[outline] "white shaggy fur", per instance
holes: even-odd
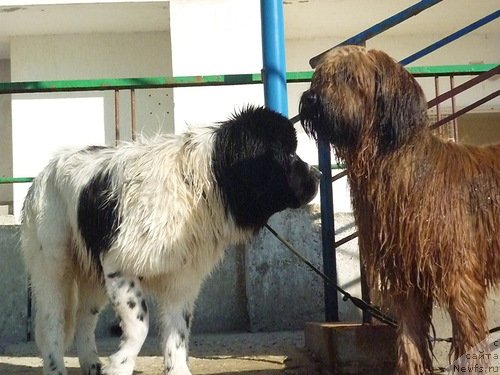
[[[66,346],[73,336],[75,317],[77,327],[75,339],[83,373],[95,375],[101,372],[93,334],[98,315],[109,297],[120,318],[124,334],[120,350],[110,358],[110,362],[104,370],[105,374],[132,374],[135,360],[148,331],[148,309],[142,309],[143,291],[152,291],[158,296],[163,324],[165,367],[167,374],[190,374],[186,362],[189,327],[193,306],[203,280],[221,258],[226,247],[232,243],[245,241],[252,234],[252,230],[242,230],[227,216],[219,192],[215,189],[210,163],[212,152],[213,128],[201,128],[187,132],[181,136],[168,136],[140,144],[125,144],[116,149],[104,148],[95,152],[68,150],[57,155],[35,180],[26,200],[24,208],[22,243],[23,255],[30,274],[37,308],[36,321],[36,339],[44,360],[44,374],[66,374],[63,359],[65,345],[61,338],[66,337]],[[118,195],[121,220],[117,239],[101,259],[102,273],[97,270],[85,246],[78,228],[77,209],[80,192],[103,165],[111,171],[113,190]],[[139,313],[143,314],[142,319],[136,319]],[[102,284],[103,273],[106,288]]]
[[[31,280],[36,304],[36,341],[43,357],[44,375],[67,375],[63,361],[65,348],[74,336],[83,375],[131,375],[139,352],[148,333],[149,313],[145,300],[145,292],[153,292],[157,297],[162,324],[165,375],[190,375],[187,364],[188,342],[194,304],[202,283],[229,245],[243,242],[263,226],[271,215],[288,207],[300,207],[316,196],[319,172],[296,156],[296,134],[292,123],[286,118],[263,107],[249,107],[217,126],[193,129],[181,135],[160,137],[152,141],[124,144],[116,148],[95,146],[80,150],[67,150],[56,156],[34,181],[23,208],[22,251]],[[120,320],[123,333],[120,348],[102,369],[97,353],[94,332],[99,313],[109,299]]]

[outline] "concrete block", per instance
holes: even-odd
[[[2,225],[0,228],[0,327],[0,346],[4,344],[22,341],[26,339],[27,319],[27,280],[19,251],[19,227],[15,225]]]
[[[306,323],[305,338],[306,346],[325,366],[336,374],[360,374],[385,375],[393,373],[396,359],[396,332],[394,328],[384,325],[365,325],[357,323]]]
[[[305,322],[309,320],[320,320],[324,318],[323,281],[297,258],[268,231],[264,228],[251,242],[247,248],[246,257],[246,284],[251,331],[269,331],[303,329]],[[322,268],[319,207],[312,205],[305,208],[294,210],[287,210],[272,217],[269,221],[270,226],[285,238],[318,267]]]
[[[248,330],[249,320],[247,309],[247,300],[245,286],[245,250],[244,246],[236,246],[228,249],[222,262],[205,282],[202,287],[200,294],[195,306],[193,325],[193,332],[198,333],[240,331],[244,331]]]
[[[337,277],[338,285],[352,295],[357,297],[361,297],[360,275],[360,264],[358,244],[358,239],[355,238],[336,249],[337,273]],[[352,213],[336,213],[334,218],[335,220],[335,239],[338,241],[351,234],[357,230],[354,218]],[[342,301],[342,296],[338,293],[339,321],[362,322],[362,314],[360,310],[349,301]]]

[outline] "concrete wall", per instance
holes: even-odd
[[[222,263],[216,268],[203,287],[195,308],[194,332],[249,331],[265,331],[303,329],[305,322],[323,320],[323,282],[264,228],[247,246],[240,246],[229,249]],[[17,226],[0,226],[0,302],[0,344],[25,340],[27,319],[26,276],[19,252],[19,232]],[[290,233],[288,240],[314,264],[321,268],[321,254],[319,208],[316,204],[303,209],[286,211],[271,217],[270,224],[278,233]],[[356,242],[338,249],[337,259],[343,266],[339,278],[341,285],[354,295],[359,295],[358,278],[359,278]],[[97,331],[98,336],[109,335],[111,326],[115,321],[113,312],[108,308],[101,318]],[[337,217],[337,235],[347,235],[353,228],[352,215]],[[359,315],[350,303],[340,303],[341,318],[357,320]],[[152,306],[152,335],[157,331],[156,309]]]
[[[172,63],[174,76],[228,74],[259,72],[262,67],[260,19],[260,10],[258,0],[245,1],[219,0],[207,1],[203,0],[181,1],[171,1],[170,8],[171,20],[170,27],[172,38]],[[184,131],[186,125],[206,124],[223,120],[231,113],[249,103],[264,104],[263,90],[261,85],[247,85],[245,86],[232,86],[174,89],[175,103],[175,120],[176,132]]]
[[[0,226],[0,286],[0,323],[0,349],[4,343],[24,341],[26,339],[27,325],[27,283],[22,261],[19,252],[19,228],[16,226]]]

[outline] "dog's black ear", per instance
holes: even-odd
[[[380,51],[373,50],[368,53],[374,54],[374,60],[376,65],[375,78],[375,126],[378,122],[378,132],[380,139],[381,150],[390,151],[402,146],[408,142],[427,125],[427,104],[424,93],[419,85],[410,73],[386,54]]]

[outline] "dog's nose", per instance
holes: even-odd
[[[316,92],[311,89],[304,91],[301,97],[301,101],[300,101],[303,106],[307,106],[307,107],[316,105],[318,101],[318,97],[316,93]]]

